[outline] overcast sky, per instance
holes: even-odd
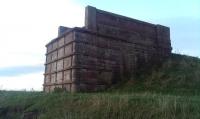
[[[0,0],[0,76],[0,89],[13,90],[21,90],[25,89],[28,90],[32,89],[38,90],[42,90],[45,56],[46,50],[44,45],[57,36],[57,28],[61,25],[71,27],[77,26],[80,27],[84,25],[84,9],[86,5],[91,5],[100,9],[112,12],[137,19],[152,23],[165,25],[170,27],[173,52],[191,55],[200,57],[200,11],[200,0],[152,0],[148,2],[147,0]]]

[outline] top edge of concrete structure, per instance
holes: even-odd
[[[85,7],[85,26],[83,27],[75,27],[71,28],[63,26],[60,26],[59,29],[58,33],[58,37],[53,39],[48,43],[45,45],[47,46],[51,43],[55,41],[57,39],[74,30],[75,29],[82,29],[80,28],[87,30],[85,29],[90,30],[91,30],[95,32],[96,32],[96,19],[94,19],[95,17],[91,19],[91,18],[88,17],[92,17],[93,14],[95,16],[97,11],[99,12],[108,14],[113,15],[120,18],[134,22],[142,24],[154,26],[156,28],[165,28],[169,29],[169,27],[162,25],[158,24],[154,24],[146,22],[132,18],[110,12],[98,9],[95,7],[89,5]]]
[[[163,25],[157,24],[155,24],[147,22],[141,20],[135,19],[134,18],[125,16],[111,12],[102,10],[100,9],[98,9],[95,7],[89,5],[85,7],[85,26],[87,29],[88,22],[89,21],[87,21],[89,16],[88,15],[89,12],[92,12],[92,16],[93,15],[97,14],[94,12],[98,11],[99,12],[108,14],[116,16],[120,18],[121,18],[133,21],[134,22],[135,22],[147,25],[152,25],[157,26],[170,28],[168,27]]]

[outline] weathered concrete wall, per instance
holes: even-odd
[[[141,21],[123,16],[115,14],[100,10],[90,6],[89,5],[86,9],[85,26],[88,30],[89,29],[93,31],[97,31],[100,34],[111,36],[122,39],[126,42],[131,43],[136,43],[144,45],[149,45],[157,49],[157,51],[160,51],[160,54],[164,55],[168,55],[171,53],[171,49],[170,32],[169,28],[161,25],[157,25]]]
[[[62,88],[69,92],[84,91],[94,91],[104,89],[110,86],[114,83],[118,82],[122,77],[132,73],[136,72],[139,67],[142,67],[149,63],[152,63],[153,60],[159,60],[169,56],[171,52],[170,33],[169,28],[164,26],[151,24],[122,16],[100,10],[93,7],[86,7],[85,28],[76,28],[70,29],[65,31],[65,33],[60,33],[58,37],[50,42],[47,46],[46,63],[44,87],[44,92],[49,92],[53,91],[55,87]]]
[[[70,32],[66,34],[60,37],[59,37],[48,44],[47,45],[47,49],[45,69],[45,75],[44,73],[45,78],[44,83],[44,91],[46,92],[50,92],[54,90],[54,88],[64,88],[65,90],[70,92],[74,90],[72,86],[73,81],[72,78],[72,74],[74,71],[74,55],[75,57],[74,51],[75,53],[74,45],[75,45],[73,41],[74,41],[74,33],[72,32]]]

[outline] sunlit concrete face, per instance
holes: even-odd
[[[152,24],[122,16],[97,9],[93,7],[87,6],[85,13],[85,27],[81,28],[74,28],[60,27],[59,30],[58,37],[46,45],[47,49],[44,79],[44,92],[52,92],[56,88],[61,88],[69,92],[86,91],[95,91],[104,89],[109,87],[113,84],[121,80],[125,75],[133,73],[139,68],[161,59],[168,57],[171,53],[170,31],[168,27]]]

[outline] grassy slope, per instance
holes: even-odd
[[[115,87],[109,90],[104,92],[94,93],[79,93],[75,94],[57,93],[47,94],[36,92],[0,92],[0,118],[5,119],[5,118],[12,119],[22,118],[24,112],[28,112],[32,111],[39,115],[39,118],[44,119],[95,119],[109,118],[112,119],[133,119],[131,118],[140,119],[169,119],[178,118],[183,119],[192,118],[196,119],[200,118],[200,60],[196,58],[185,56],[173,55],[170,59],[166,60],[162,66],[156,67],[150,72],[137,76],[137,78],[128,80],[122,84]]]
[[[119,87],[116,89],[120,92],[133,92],[137,90],[138,91],[150,91],[165,93],[169,92],[171,94],[184,94],[182,95],[190,94],[194,95],[195,93],[199,94],[200,86],[200,59],[193,57],[182,55],[173,54],[170,59],[168,59],[160,66],[156,66],[149,72],[144,72],[142,73],[134,79],[130,80]]]

